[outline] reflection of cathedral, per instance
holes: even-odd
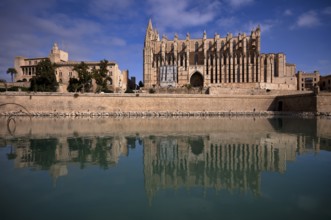
[[[152,137],[144,139],[144,163],[145,189],[150,201],[160,188],[172,188],[176,189],[182,187],[188,188],[195,187],[212,188],[216,190],[232,190],[249,191],[255,194],[260,194],[260,176],[262,171],[280,172],[282,173],[286,171],[286,162],[295,160],[297,150],[302,152],[300,145],[302,137],[282,135],[274,138],[270,137],[261,138],[258,142],[251,141],[246,143],[241,141],[221,140],[211,137]]]

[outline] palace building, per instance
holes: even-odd
[[[15,74],[15,82],[30,81],[36,73],[36,68],[39,62],[48,58],[49,58],[51,62],[55,64],[56,72],[55,71],[57,81],[59,84],[59,92],[67,92],[67,87],[69,83],[70,78],[78,78],[78,73],[73,70],[75,66],[81,63],[80,61],[70,61],[69,58],[68,52],[59,49],[57,44],[55,43],[52,48],[50,53],[48,57],[32,58],[27,58],[20,56],[16,57],[14,62],[14,66],[17,71],[17,74]],[[107,66],[108,71],[107,75],[109,79],[108,84],[109,89],[115,92],[125,92],[127,88],[128,80],[128,70],[121,71],[119,68],[117,63],[109,61]],[[95,69],[99,67],[100,62],[92,61],[82,61],[89,66],[90,70],[95,67]]]
[[[160,39],[158,31],[154,29],[150,19],[146,32],[143,55],[144,81],[145,87],[181,87],[189,84],[194,87],[233,87],[288,90],[297,90],[297,82],[295,73],[296,69],[295,65],[286,63],[286,55],[283,53],[273,53],[265,54],[260,52],[261,31],[259,26],[249,34],[241,33],[236,36],[229,34],[221,37],[219,34],[215,34],[213,38],[207,38],[206,32],[203,33],[202,38],[192,39],[188,33],[185,39],[179,39],[177,33],[171,41],[165,36]]]

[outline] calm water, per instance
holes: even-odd
[[[331,219],[331,120],[322,119],[260,118],[167,119],[34,119],[19,118],[7,128],[6,118],[0,118],[0,220],[19,219],[191,219]]]

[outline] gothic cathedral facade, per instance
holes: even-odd
[[[154,30],[150,19],[146,32],[143,55],[144,81],[145,87],[149,88],[154,87],[181,87],[189,84],[194,87],[233,87],[288,90],[297,90],[297,83],[295,73],[295,65],[286,63],[286,55],[283,53],[272,53],[266,54],[260,53],[260,44],[261,32],[259,27],[252,31],[250,35],[242,34],[235,36],[228,34],[225,37],[215,34],[214,38],[208,38],[205,31],[201,39],[191,39],[190,34],[186,34],[186,39],[179,39],[177,33],[171,41],[165,36],[160,39],[158,32],[155,28]]]

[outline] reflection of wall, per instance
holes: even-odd
[[[197,187],[231,190],[237,189],[243,191],[250,191],[258,195],[260,191],[260,175],[262,171],[280,172],[282,173],[286,171],[286,162],[295,160],[296,150],[302,151],[307,145],[301,146],[300,136],[273,133],[259,139],[245,140],[241,139],[233,140],[224,138],[220,139],[216,136],[177,137],[173,136],[169,137],[157,137],[151,136],[143,139],[144,145],[144,163],[145,189],[150,201],[160,188],[176,188],[184,187],[186,188]]]
[[[109,118],[101,117],[90,119],[92,118],[47,118],[35,117],[31,119],[27,117],[16,117],[16,128],[13,134],[18,137],[42,138],[46,136],[66,137],[87,136],[134,136],[137,134],[144,137],[152,134],[161,136],[170,134],[183,135],[191,134],[196,135],[223,135],[228,138],[230,137],[238,139],[246,138],[250,139],[253,136],[258,136],[277,131],[296,134],[299,133],[308,135],[321,136],[331,138],[331,124],[329,119],[325,118],[310,119],[292,118],[276,118],[254,117],[239,117],[183,118],[151,118],[147,120],[144,118]],[[0,129],[0,136],[10,140],[11,134],[5,129]],[[0,117],[0,127],[7,128],[7,117]]]

